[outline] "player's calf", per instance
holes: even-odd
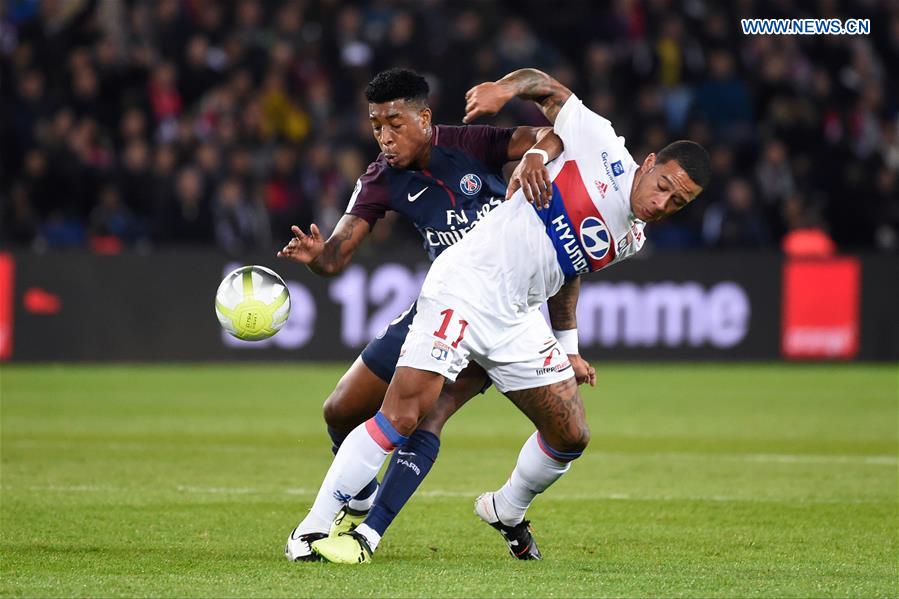
[[[550,385],[505,393],[534,423],[538,429],[523,445],[515,467],[507,482],[496,492],[482,495],[476,503],[476,513],[485,521],[502,533],[513,555],[522,559],[539,559],[539,554],[525,519],[525,513],[535,498],[568,471],[571,462],[579,457],[589,442],[589,433],[583,408],[574,378]]]
[[[539,432],[543,446],[562,455],[578,454],[584,451],[591,437],[582,401],[580,397],[575,379],[571,377],[559,382],[535,388],[506,392],[506,396],[532,421]]]

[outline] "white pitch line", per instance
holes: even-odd
[[[583,501],[587,500],[602,501],[666,502],[696,501],[720,503],[786,503],[834,505],[845,504],[873,504],[890,503],[895,500],[887,500],[848,498],[843,499],[807,498],[746,497],[723,495],[667,495],[647,496],[624,493],[611,493],[557,494],[547,491],[547,498],[563,501]],[[459,491],[426,490],[417,492],[416,496],[428,498],[468,498],[472,499],[478,496],[482,491]]]
[[[659,452],[591,451],[589,447],[581,459],[594,460],[624,459],[631,460],[648,460],[715,461],[790,464],[854,465],[899,466],[899,458],[895,455],[805,454],[730,453],[678,452]],[[282,451],[266,447],[216,444],[214,445],[201,445],[189,448],[200,452],[246,453]],[[68,449],[81,445],[77,442],[22,440],[3,443],[4,447],[24,449],[37,448],[51,448]],[[85,444],[91,447],[114,451],[157,451],[162,448],[158,445],[138,443],[117,442],[105,444]]]
[[[631,459],[643,458],[652,460],[715,461],[727,461],[764,463],[805,464],[827,464],[880,465],[894,466],[899,465],[899,458],[890,455],[792,454],[770,454],[750,453],[740,454],[684,452],[663,452],[649,453],[627,452],[606,452],[602,451],[592,452],[588,449],[581,458],[598,459],[620,458]]]
[[[602,492],[592,493],[553,493],[549,491],[547,497],[558,501],[621,501],[644,502],[673,502],[694,501],[720,503],[794,503],[808,505],[872,504],[892,503],[896,499],[826,498],[763,497],[746,497],[714,494],[708,495],[638,495],[627,493]],[[281,494],[293,496],[313,497],[318,490],[310,488],[289,488],[282,490],[274,490],[245,487],[209,487],[180,485],[173,488],[174,491],[195,495],[250,495],[254,494],[277,495]],[[131,491],[135,489],[105,485],[34,485],[27,488],[32,491],[67,493],[102,493]],[[472,500],[479,495],[482,490],[465,490],[428,489],[416,492],[416,497],[427,499],[455,498]],[[4,491],[12,488],[8,485],[2,485]]]
[[[264,492],[256,489],[240,487],[236,488],[224,487],[207,487],[185,486],[176,486],[177,491],[196,494],[254,494]]]

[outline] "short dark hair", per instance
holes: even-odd
[[[678,140],[664,147],[657,155],[657,161],[660,165],[675,159],[687,174],[699,187],[706,188],[711,176],[711,162],[708,152],[701,144],[688,140]]]
[[[430,89],[428,84],[424,77],[413,71],[401,68],[393,68],[377,74],[368,84],[365,90],[365,95],[369,103],[381,103],[401,99],[409,101],[418,101],[427,104],[427,100]]]

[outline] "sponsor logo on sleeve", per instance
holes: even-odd
[[[621,160],[614,162],[611,165],[612,172],[615,177],[619,176],[624,174],[624,168]]]
[[[604,182],[597,179],[593,181],[597,189],[600,194],[601,198],[605,198],[608,189],[608,185]]]

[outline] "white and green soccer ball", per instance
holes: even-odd
[[[216,314],[221,325],[228,333],[241,340],[256,341],[269,338],[279,331],[287,321],[290,309],[290,298],[288,289],[283,279],[272,270],[258,265],[240,267],[225,276],[216,293],[215,306]]]

